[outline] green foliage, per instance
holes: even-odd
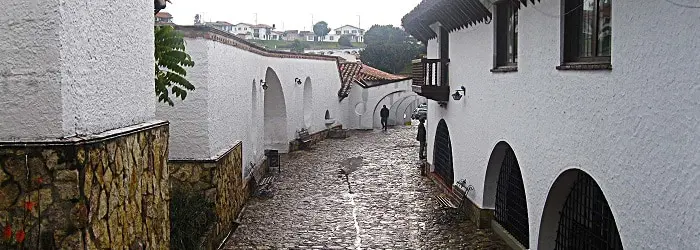
[[[175,187],[171,196],[172,198],[170,205],[171,233],[171,249],[199,249],[201,241],[211,226],[216,222],[217,218],[214,212],[214,203],[206,201],[205,196],[194,193],[185,192]]]
[[[339,38],[338,42],[340,46],[351,47],[353,47],[353,45],[352,43],[349,35],[343,35]]]
[[[316,37],[317,38],[314,39],[319,40],[320,37],[321,42],[327,34],[330,33],[331,29],[329,28],[327,23],[324,21],[322,21],[315,24],[314,23],[313,30]]]
[[[367,47],[360,53],[363,63],[373,67],[388,72],[396,74],[404,70],[406,66],[411,64],[411,60],[416,58],[420,55],[425,53],[426,47],[420,43],[403,30],[397,27],[390,25],[374,25],[366,32],[364,37]]]
[[[184,67],[192,67],[196,64],[185,51],[185,45],[183,36],[176,31],[170,26],[154,26],[155,40],[155,92],[159,102],[163,102],[173,106],[174,104],[169,95],[171,93],[185,101],[188,91],[195,91],[195,86],[188,81],[185,77],[187,73]]]
[[[299,40],[296,40],[292,43],[291,48],[291,52],[302,53],[304,53],[305,49],[309,47],[310,46],[306,43]]]

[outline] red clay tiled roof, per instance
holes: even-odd
[[[257,25],[253,25],[250,27],[255,28],[271,28],[273,27],[265,24],[255,24]]]
[[[366,65],[363,65],[363,66],[360,72],[360,79],[366,81],[383,81],[390,80],[388,81],[397,80],[401,80],[406,78],[404,77],[403,77],[391,74],[377,69]]]
[[[340,70],[342,84],[338,94],[341,99],[347,97],[353,83],[357,83],[364,88],[368,88],[394,82],[410,79],[410,77],[400,76],[388,73],[361,63],[362,62],[343,62],[339,64],[339,72]]]
[[[155,17],[160,18],[172,18],[172,15],[170,13],[166,12],[160,12],[156,14]]]
[[[342,62],[338,64],[341,77],[341,88],[338,93],[338,95],[341,99],[341,100],[349,95],[350,88],[355,81],[361,70],[363,66],[363,63],[349,62]]]

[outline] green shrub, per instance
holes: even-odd
[[[199,249],[201,241],[209,229],[216,221],[217,217],[214,212],[214,203],[206,201],[204,195],[191,192],[185,192],[181,190],[175,189],[172,194],[172,199],[170,205],[171,233],[171,249]]]

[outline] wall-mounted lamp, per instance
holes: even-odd
[[[456,91],[452,96],[455,101],[459,101],[464,96],[458,92],[462,91],[466,96],[466,88],[463,86],[461,86],[461,89],[456,90]]]
[[[259,81],[263,89],[263,90],[267,90],[268,88],[268,86],[266,82],[261,79],[259,80],[261,81]],[[255,84],[255,79],[254,82]]]
[[[297,85],[301,85],[302,83],[301,79],[299,78],[295,78],[295,82]]]

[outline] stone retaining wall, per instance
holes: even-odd
[[[208,249],[216,249],[218,246],[233,228],[233,223],[236,217],[242,208],[248,195],[247,189],[242,177],[242,171],[243,167],[242,158],[242,143],[238,142],[234,147],[212,160],[170,160],[169,165],[171,172],[171,181],[173,186],[181,189],[185,192],[193,192],[197,194],[205,196],[208,201],[214,202],[215,206],[215,213],[217,216],[217,222],[212,229],[206,236],[203,248]]]
[[[170,232],[169,213],[170,194],[167,163],[169,130],[167,122],[151,122],[135,126],[119,129],[88,137],[48,141],[19,142],[0,142],[0,225],[4,228],[9,222],[15,232],[22,227],[27,233],[24,247],[31,249],[96,249],[100,248],[123,249],[127,248],[168,249]],[[31,213],[26,213],[28,201],[32,203]]]

